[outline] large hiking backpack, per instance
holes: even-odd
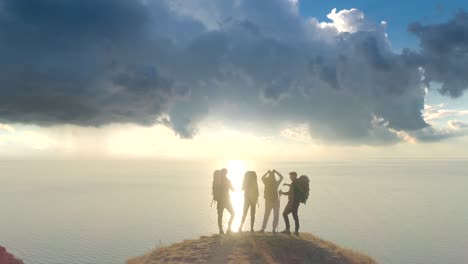
[[[223,183],[220,170],[216,170],[215,172],[214,170],[213,176],[212,191],[213,199],[214,201],[218,201],[222,199],[223,185]]]
[[[295,194],[299,202],[302,203],[306,204],[309,194],[309,178],[305,175],[301,175],[297,180],[296,192]]]

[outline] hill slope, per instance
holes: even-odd
[[[159,248],[141,257],[134,258],[127,261],[127,264],[148,264],[171,263],[285,263],[343,264],[377,264],[374,260],[367,256],[351,250],[341,248],[331,243],[318,238],[310,234],[301,233],[301,237],[279,234],[274,235],[270,233],[261,234],[259,233],[243,233],[223,236],[216,235],[210,236],[204,236],[197,240],[189,240],[166,247]]]
[[[12,254],[8,253],[4,247],[0,246],[0,264],[23,264],[23,261],[19,259],[16,259]]]

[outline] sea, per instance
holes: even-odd
[[[242,205],[241,181],[245,170],[256,170],[259,179],[268,169],[275,169],[284,175],[284,183],[289,182],[288,172],[295,171],[300,175],[307,175],[310,180],[310,195],[306,204],[301,204],[299,211],[302,232],[308,232],[344,247],[368,254],[381,264],[468,264],[468,160],[438,160],[412,159],[408,160],[376,160],[332,162],[267,162],[236,160],[214,161],[109,160],[77,161],[0,161],[0,244],[27,264],[123,264],[130,257],[141,255],[157,247],[218,233],[216,211],[212,203],[211,188],[213,170],[226,167],[236,190],[230,195],[237,213],[234,228],[238,228]],[[254,228],[260,229],[263,217],[264,201],[261,195]],[[281,211],[288,198],[281,196]],[[284,221],[280,218],[279,230],[284,228]],[[259,181],[260,192],[263,193],[263,184]],[[224,219],[226,223],[229,215],[226,211]],[[267,230],[271,230],[272,215]],[[249,227],[249,216],[244,228]]]

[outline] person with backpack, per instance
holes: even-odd
[[[227,234],[231,234],[231,226],[235,216],[235,213],[232,206],[229,192],[230,190],[234,192],[234,189],[230,181],[227,177],[227,169],[223,168],[222,170],[216,170],[213,175],[213,183],[212,188],[213,196],[213,200],[216,201],[217,205],[218,222],[219,234],[224,234],[222,223],[223,213],[225,208],[230,214],[230,218],[228,224]]]
[[[291,184],[282,184],[290,187],[289,192],[284,192],[280,190],[280,195],[288,195],[288,202],[283,212],[283,216],[285,223],[286,229],[281,233],[290,234],[290,225],[288,215],[292,213],[295,223],[295,230],[294,235],[299,236],[299,227],[298,209],[301,202],[305,203],[308,197],[309,193],[309,181],[308,177],[304,175],[300,177],[300,179],[297,178],[297,172],[289,172]]]
[[[265,207],[264,217],[263,221],[262,228],[259,232],[264,232],[269,219],[270,214],[273,209],[273,225],[272,232],[276,234],[278,224],[279,216],[280,200],[278,194],[278,188],[282,181],[283,177],[280,173],[275,170],[268,170],[262,177],[262,182],[264,183],[265,187],[264,191]],[[280,177],[276,181],[275,173]]]
[[[242,231],[242,227],[245,221],[248,210],[250,209],[251,220],[250,224],[250,232],[254,232],[253,228],[255,220],[256,206],[258,202],[259,191],[258,190],[257,175],[255,171],[247,171],[244,176],[242,189],[244,192],[244,205],[242,219],[239,229],[239,233]]]

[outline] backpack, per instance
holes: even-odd
[[[220,170],[216,170],[213,174],[212,192],[213,198],[214,201],[218,201],[222,199],[223,187],[223,183]]]
[[[301,175],[297,180],[296,190],[295,195],[300,203],[302,203],[306,204],[306,202],[309,196],[309,178],[305,175]]]

